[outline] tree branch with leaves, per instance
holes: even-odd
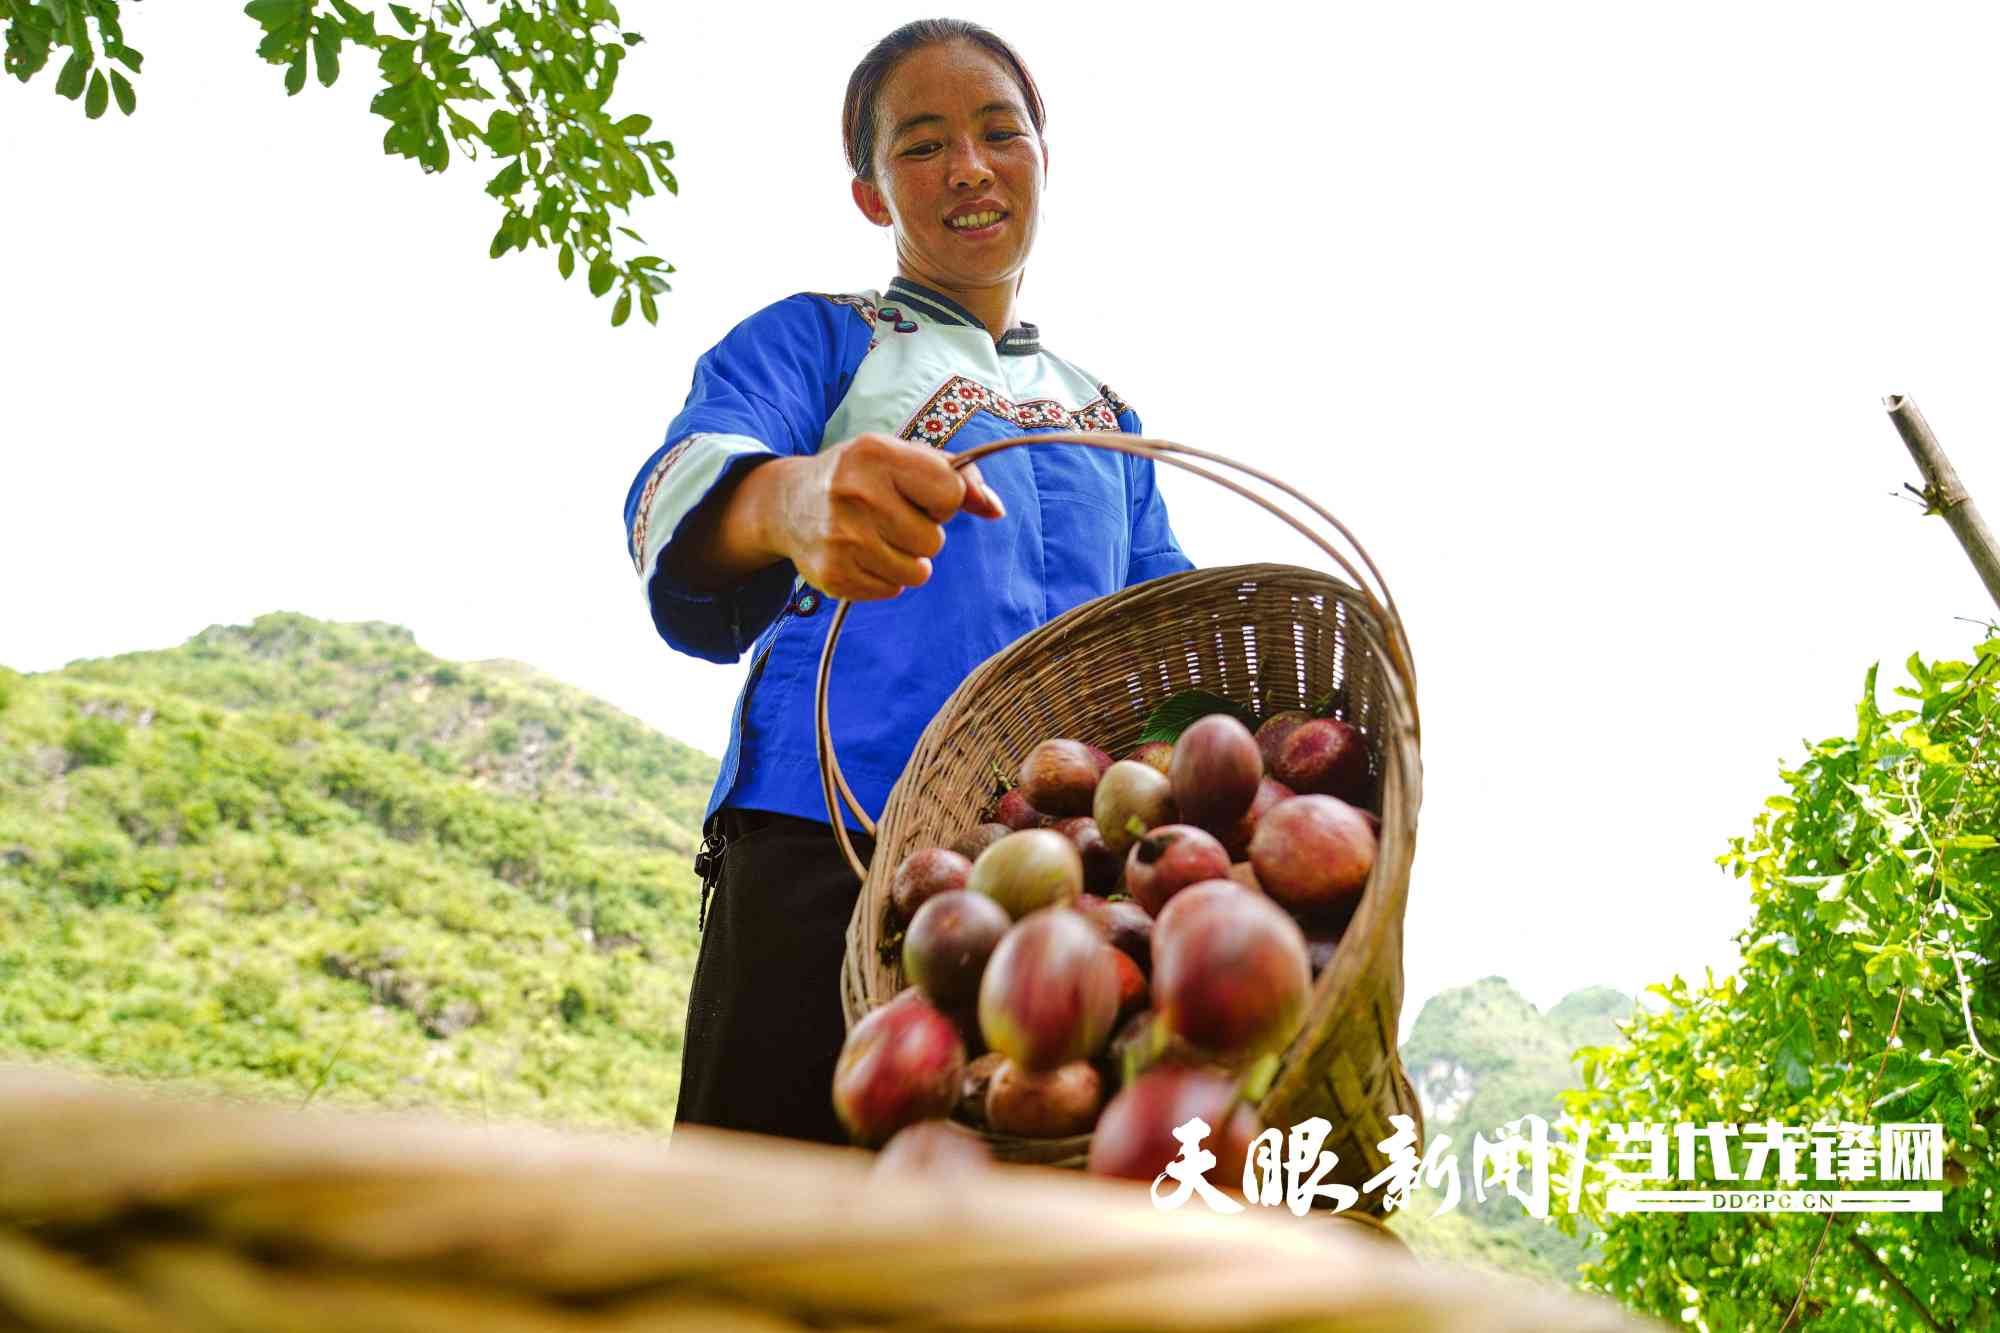
[[[1583,1215],[1559,1218],[1566,1230],[1600,1232],[1602,1259],[1585,1270],[1584,1284],[1661,1317],[1723,1332],[1800,1326],[1832,1330],[1993,1326],[2000,1317],[2000,1174],[1993,1162],[1993,1124],[2000,1111],[2000,986],[2000,683],[2000,635],[1988,635],[1969,661],[1907,661],[1911,684],[1895,688],[1907,705],[1884,710],[1869,669],[1852,734],[1813,744],[1761,810],[1749,835],[1733,839],[1719,861],[1749,886],[1753,912],[1736,975],[1694,986],[1679,978],[1651,988],[1664,1007],[1634,1016],[1620,1045],[1579,1050],[1584,1085],[1564,1095],[1567,1114],[1597,1124],[1656,1121],[1793,1126],[1930,1122],[1942,1125],[1946,1146],[1942,1179],[1908,1186],[1942,1189],[1941,1211],[1850,1215],[1830,1220],[1847,1235],[1829,1245],[1829,1218],[1785,1213],[1747,1224],[1738,1215],[1609,1212],[1603,1173],[1589,1174]],[[1867,1189],[1874,1180],[1801,1182],[1805,1189]],[[1695,1185],[1757,1187],[1713,1178],[1704,1155]]]
[[[343,0],[250,0],[243,11],[263,32],[255,53],[281,68],[287,95],[299,95],[312,75],[324,87],[335,83],[349,47],[372,52],[382,84],[369,109],[391,123],[382,140],[385,153],[412,159],[427,173],[446,171],[454,156],[501,163],[484,187],[504,211],[488,250],[494,259],[512,250],[553,249],[558,274],[567,280],[581,264],[592,296],[614,295],[611,324],[625,324],[635,304],[648,323],[658,323],[656,296],[667,291],[673,266],[655,254],[624,255],[620,236],[642,247],[645,239],[624,222],[636,199],[678,190],[670,141],[649,137],[650,117],[613,111],[610,103],[624,58],[644,37],[624,28],[611,0],[443,0],[424,11],[389,3],[384,24],[373,8]],[[27,83],[66,50],[55,84],[57,95],[83,102],[87,118],[100,118],[114,100],[123,114],[134,114],[143,55],[125,43],[121,22],[127,0],[0,0],[6,72]]]

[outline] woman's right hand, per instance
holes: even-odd
[[[944,545],[943,524],[962,509],[985,518],[1004,517],[1004,508],[973,465],[954,470],[943,450],[866,432],[807,457],[783,460],[759,470],[786,469],[779,482],[775,544],[790,558],[807,583],[830,596],[850,600],[881,600],[925,583],[931,575],[931,560]]]

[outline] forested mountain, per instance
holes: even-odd
[[[1474,1198],[1472,1174],[1474,1134],[1494,1141],[1505,1123],[1533,1113],[1554,1124],[1559,1114],[1558,1093],[1577,1084],[1570,1057],[1578,1047],[1619,1043],[1618,1023],[1633,1014],[1634,1000],[1612,988],[1598,987],[1571,993],[1543,1015],[1498,976],[1438,993],[1422,1007],[1401,1053],[1424,1110],[1428,1140],[1450,1136],[1448,1151],[1460,1163],[1461,1197],[1452,1213],[1429,1217],[1443,1199],[1438,1192],[1424,1192],[1395,1226],[1420,1251],[1568,1281],[1587,1250],[1501,1193],[1490,1192],[1483,1202]]]
[[[695,942],[696,887],[689,864],[715,761],[518,662],[448,663],[420,649],[406,630],[378,623],[336,625],[279,613],[244,627],[213,627],[178,648],[83,662],[36,676],[0,671],[0,1056],[51,1056],[148,1077],[190,1077],[246,1091],[634,1125],[669,1124],[677,1084],[680,1026]]]

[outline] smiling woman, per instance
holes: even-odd
[[[899,274],[943,291],[957,293],[997,340],[1010,328],[1019,281],[1035,238],[1048,155],[1042,132],[1044,113],[1039,92],[1012,50],[996,39],[990,42],[940,40],[917,48],[893,65],[894,50],[871,53],[850,81],[844,127],[855,203],[872,223],[894,228]],[[977,189],[965,170],[939,169],[957,151],[989,173]],[[877,125],[889,127],[878,141]]]
[[[843,133],[858,211],[893,234],[896,275],[884,291],[794,294],[748,317],[697,362],[688,401],[631,485],[623,513],[628,544],[656,629],[671,647],[713,662],[752,658],[704,825],[708,841],[696,867],[713,898],[690,995],[677,1120],[836,1142],[844,1137],[831,1107],[831,1074],[845,1033],[838,989],[845,934],[859,889],[828,828],[815,756],[814,685],[833,597],[870,602],[843,642],[828,708],[845,775],[862,805],[877,816],[927,722],[972,668],[1009,643],[1082,602],[1191,567],[1172,533],[1149,460],[1075,447],[1011,450],[957,472],[944,455],[1003,437],[1049,431],[1141,432],[1139,416],[1103,381],[1043,348],[1039,328],[1017,318],[1016,301],[1036,235],[1048,160],[1041,95],[1021,60],[1001,38],[969,22],[930,19],[891,32],[854,69],[844,102]]]

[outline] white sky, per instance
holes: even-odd
[[[1972,491],[2000,518],[1993,169],[1995,20],[1969,9],[1808,6],[1256,6],[1104,9],[1023,1],[981,14],[1024,52],[1050,106],[1047,212],[1021,306],[1053,349],[1108,380],[1158,435],[1219,450],[1283,475],[1336,510],[1373,550],[1406,614],[1421,670],[1427,788],[1407,931],[1408,1020],[1429,993],[1497,971],[1542,1007],[1587,983],[1626,987],[1730,962],[1748,896],[1711,863],[1810,739],[1848,731],[1866,665],[1968,650],[1992,607],[1946,527],[1891,494],[1916,475],[1878,401],[1900,391],[1922,405]],[[676,142],[682,195],[645,202],[634,223],[679,270],[658,329],[621,328],[544,254],[484,257],[498,214],[473,163],[434,179],[380,151],[370,61],[288,100],[237,5],[129,6],[128,36],[147,56],[138,116],[89,122],[50,85],[0,84],[0,403],[0,661],[24,670],[154,646],[273,610],[404,623],[442,656],[523,658],[717,754],[742,670],[679,658],[652,636],[616,517],[628,483],[685,397],[693,359],[742,316],[792,291],[879,288],[893,272],[888,242],[850,204],[837,129],[847,71],[876,38],[919,12],[899,5],[658,7],[627,1],[624,18],[649,36],[622,75],[618,103]],[[1181,541],[1199,564],[1309,559],[1303,544],[1196,478],[1163,479]]]

